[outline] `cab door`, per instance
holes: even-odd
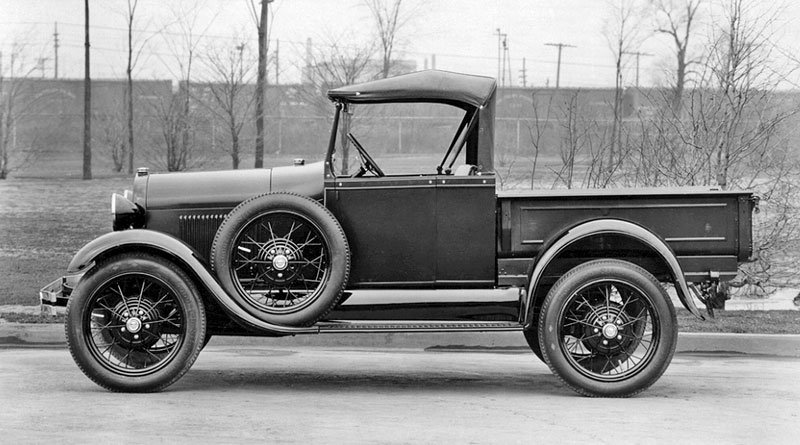
[[[493,287],[496,280],[496,196],[494,175],[456,176],[436,176],[437,213],[436,288],[476,288]]]
[[[351,270],[349,282],[349,288],[403,288],[435,287],[437,259],[437,212],[436,181],[432,176],[409,176],[342,178],[326,181],[325,203],[343,227],[351,250]]]

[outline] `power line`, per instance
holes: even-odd
[[[562,49],[566,47],[569,48],[576,48],[576,46],[559,42],[557,43],[546,43],[545,46],[553,46],[558,48],[557,64],[556,83],[556,88],[560,88],[560,74],[562,55]]]
[[[502,62],[502,40],[500,40],[500,49],[498,57],[467,54],[447,53],[436,52],[438,56],[470,60],[490,60],[494,59],[498,61],[498,78],[501,78]],[[572,62],[562,61],[561,64],[567,66],[579,66],[614,69],[615,65],[583,62]],[[134,28],[132,31],[145,34],[158,35],[182,36],[184,33],[171,31],[138,29]],[[230,41],[243,38],[232,35],[202,34],[199,39],[222,39]],[[355,49],[360,47],[356,45],[328,44],[315,42],[315,46],[319,47],[343,49]],[[90,25],[90,29],[102,29],[123,32],[127,33],[127,29],[117,27],[101,25]],[[41,22],[0,22],[0,25],[49,25],[49,23]],[[306,42],[282,39],[282,42],[305,49]],[[402,53],[409,55],[423,57],[429,56],[430,52],[413,51],[407,50]],[[559,64],[551,60],[531,58],[531,62],[546,64]],[[60,22],[60,25],[83,28],[82,24]],[[127,52],[123,48],[117,49],[105,47],[105,50],[110,51]],[[257,37],[244,37],[244,41],[257,42]],[[168,55],[172,54],[144,50],[145,53]],[[508,60],[516,60],[521,61],[521,59],[513,59],[509,57]],[[571,45],[564,45],[564,47],[576,47]]]
[[[640,68],[640,56],[654,56],[654,54],[637,51],[633,52],[634,51],[623,51],[622,54],[635,55],[636,57],[636,70],[635,85],[638,89],[639,86]]]

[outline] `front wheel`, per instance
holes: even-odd
[[[150,392],[162,390],[176,381],[191,367],[202,348],[206,333],[205,314],[202,301],[190,278],[177,266],[158,257],[144,254],[133,253],[116,256],[98,264],[92,272],[82,279],[72,294],[67,307],[66,334],[69,350],[80,369],[95,383],[112,391],[137,392]]]
[[[540,315],[538,328],[540,347],[546,363],[561,380],[577,392],[587,396],[604,397],[627,397],[637,394],[652,385],[664,372],[672,359],[677,341],[677,323],[674,309],[666,292],[651,274],[638,266],[624,261],[603,259],[587,262],[574,268],[560,278],[545,298]]]

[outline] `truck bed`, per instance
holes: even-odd
[[[606,218],[621,219],[641,225],[665,240],[677,256],[687,280],[697,282],[713,277],[728,281],[737,275],[737,262],[747,260],[752,252],[751,216],[754,203],[752,192],[722,190],[692,187],[688,188],[546,190],[542,191],[502,192],[498,194],[499,222],[498,270],[501,284],[515,284],[515,279],[549,241],[555,239],[566,230],[583,222]]]

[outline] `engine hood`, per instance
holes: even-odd
[[[253,196],[275,191],[282,191],[296,193],[316,199],[321,199],[323,195],[323,162],[299,166],[279,167],[268,169],[228,170],[224,171],[154,174],[136,177],[134,189],[136,203],[148,210],[188,208],[230,208]]]

